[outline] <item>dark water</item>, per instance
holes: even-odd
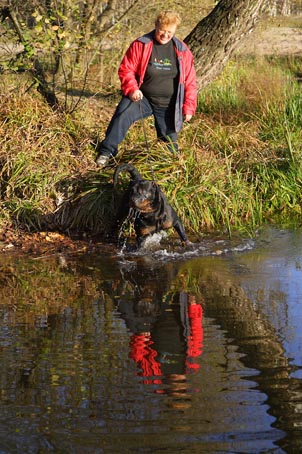
[[[164,249],[148,254],[133,255],[105,247],[102,256],[90,254],[19,258],[2,257],[0,273],[0,390],[1,394],[0,431],[0,453],[154,453],[302,453],[302,346],[301,329],[302,307],[302,231],[266,229],[255,241],[207,239],[195,250],[184,253],[179,249]]]

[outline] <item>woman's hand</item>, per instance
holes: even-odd
[[[129,97],[131,101],[135,102],[140,101],[143,97],[143,93],[139,90],[135,90],[135,91],[129,94]]]
[[[187,122],[191,120],[192,116],[191,114],[185,114],[184,117],[184,122]]]

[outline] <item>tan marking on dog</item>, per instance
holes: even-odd
[[[165,221],[167,222],[163,223],[163,228],[165,229],[169,229],[173,227],[173,225],[172,221]]]
[[[149,227],[143,228],[140,230],[140,234],[143,236],[146,236],[151,234],[155,232],[156,232],[156,230],[155,226],[151,226]]]
[[[137,209],[143,213],[151,213],[155,211],[155,208],[153,208],[150,202],[151,201],[144,201],[140,203],[133,203],[136,209]]]

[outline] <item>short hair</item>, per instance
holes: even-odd
[[[178,26],[181,22],[181,18],[179,14],[175,12],[170,10],[166,10],[159,13],[156,19],[155,24],[156,26],[161,25],[168,26],[172,24]]]

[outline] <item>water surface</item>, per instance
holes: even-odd
[[[0,392],[0,453],[90,453],[125,452],[260,453],[301,453],[302,399],[301,329],[302,297],[301,261],[302,231],[265,229],[255,240],[212,238],[206,239],[192,250],[184,251],[177,247],[162,247],[153,252],[136,254],[104,246],[101,254],[59,255],[39,257],[3,257],[0,273]]]

